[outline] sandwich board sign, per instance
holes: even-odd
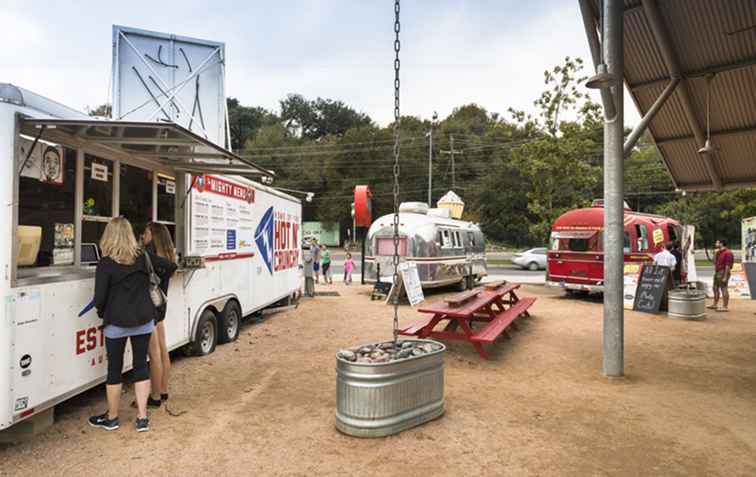
[[[415,306],[425,300],[416,264],[413,263],[401,262],[398,267],[399,273],[397,277],[397,283],[392,285],[390,290],[386,298],[386,303],[389,304],[396,298],[400,299],[405,294],[411,306]]]

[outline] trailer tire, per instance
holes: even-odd
[[[234,300],[230,300],[225,306],[221,314],[220,318],[218,338],[218,343],[226,343],[235,341],[239,335],[242,318],[241,308],[238,302]]]
[[[190,353],[195,356],[204,356],[212,353],[216,347],[218,339],[218,322],[215,313],[210,309],[205,309],[201,315],[198,322],[196,332],[193,340],[189,346]]]

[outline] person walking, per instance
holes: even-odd
[[[305,295],[308,297],[315,297],[314,282],[313,276],[314,274],[314,255],[311,245],[304,250],[303,255],[304,266],[305,290]]]
[[[310,243],[310,248],[313,258],[313,263],[314,279],[315,285],[319,283],[320,266],[321,254],[320,246],[318,244],[317,239],[313,238]]]
[[[155,321],[155,329],[150,340],[149,355],[150,360],[149,364],[151,385],[151,394],[148,399],[148,407],[160,407],[162,401],[168,401],[168,385],[171,366],[170,357],[167,346],[164,321],[167,310],[167,300],[165,305],[157,309],[157,315]],[[150,258],[154,266],[155,271],[161,280],[160,287],[167,298],[168,290],[171,277],[177,268],[175,249],[170,233],[165,225],[152,222],[147,225],[142,236],[142,241],[145,252],[150,254]],[[157,265],[165,261],[169,264],[167,268]],[[159,262],[158,257],[164,259]]]
[[[331,252],[327,248],[327,247],[324,243],[321,247],[321,262],[324,281],[325,283],[332,284],[331,261]]]
[[[352,283],[352,273],[354,268],[354,264],[351,253],[347,253],[346,258],[344,264],[344,282],[348,285]]]
[[[122,387],[123,358],[127,341],[131,342],[134,386],[138,411],[135,426],[138,432],[148,431],[147,401],[150,391],[150,384],[147,360],[150,339],[158,312],[150,297],[150,273],[145,256],[138,247],[131,224],[126,218],[119,217],[111,220],[107,225],[100,241],[102,257],[96,268],[93,304],[99,317],[103,320],[107,365],[106,393],[108,406],[107,412],[90,417],[88,422],[91,426],[111,430],[119,429],[119,406]],[[156,267],[169,268],[170,264],[160,257],[156,257]]]
[[[713,286],[714,296],[714,303],[707,308],[713,309],[719,312],[728,312],[729,298],[728,284],[730,277],[732,268],[734,264],[734,257],[731,251],[727,248],[727,244],[725,240],[721,239],[716,241],[715,246],[715,270]],[[722,306],[719,305],[721,296]]]

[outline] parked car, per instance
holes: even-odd
[[[546,269],[547,263],[547,249],[545,248],[535,248],[524,251],[513,256],[511,260],[513,264],[522,268],[534,271]]]

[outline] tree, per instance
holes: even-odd
[[[227,102],[231,140],[231,146],[233,150],[237,151],[242,149],[248,139],[253,138],[257,130],[266,125],[276,124],[279,120],[275,114],[261,107],[248,107],[241,105],[238,99],[229,96]]]
[[[291,94],[280,102],[281,108],[281,118],[292,133],[304,139],[317,140],[330,135],[341,136],[350,128],[372,126],[372,120],[365,114],[356,111],[341,101],[319,98],[315,100],[308,100],[301,95]]]
[[[544,82],[546,89],[534,103],[539,109],[539,116],[543,124],[522,112],[509,109],[531,140],[513,149],[513,158],[515,166],[529,186],[526,194],[530,236],[533,242],[543,243],[546,239],[551,225],[556,218],[567,210],[589,204],[592,198],[600,193],[601,173],[599,165],[602,136],[601,131],[600,107],[589,99],[578,87],[586,79],[578,76],[583,64],[582,59],[566,57],[564,63],[544,72]],[[567,110],[575,110],[577,114],[574,121],[565,121],[559,117]]]
[[[94,109],[90,109],[87,106],[88,114],[91,116],[111,118],[112,110],[112,105],[109,103],[105,103],[100,105]]]

